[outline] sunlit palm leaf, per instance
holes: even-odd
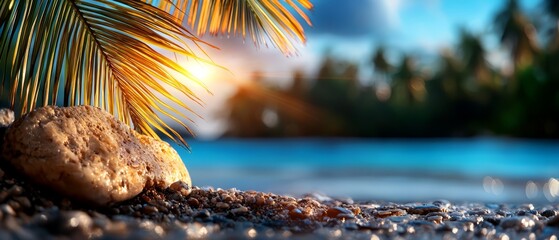
[[[181,111],[170,104],[191,111],[177,93],[199,102],[187,86],[172,74],[177,72],[192,78],[190,74],[178,64],[153,48],[164,49],[192,58],[198,59],[184,42],[188,40],[196,44],[200,41],[180,26],[171,15],[142,1],[133,0],[2,0],[0,4],[0,81],[4,92],[8,91],[12,106],[21,114],[29,111],[39,105],[57,104],[59,94],[63,94],[65,103],[69,105],[94,105],[107,110],[126,123],[131,124],[140,132],[156,137],[156,129],[171,138],[185,143],[181,136],[167,125],[156,113],[166,115],[189,130],[182,120],[191,120]]]
[[[304,11],[312,9],[313,5],[309,0],[148,0],[149,3],[173,14],[178,22],[182,22],[184,17],[184,12],[188,18],[186,19],[187,24],[195,28],[198,34],[202,35],[208,32],[213,35],[224,34],[230,34],[235,35],[240,34],[244,37],[250,37],[257,45],[266,44],[270,40],[272,44],[286,54],[293,53],[295,49],[294,40],[305,42],[305,37],[303,28],[296,16],[303,18],[310,26],[312,24]]]

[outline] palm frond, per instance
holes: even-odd
[[[304,42],[306,41],[303,27],[296,16],[300,17],[310,25],[312,25],[310,20],[304,10],[311,10],[313,6],[310,0],[148,0],[147,2],[164,10],[172,14],[179,23],[185,20],[187,24],[195,29],[200,36],[208,32],[212,35],[227,34],[227,36],[240,34],[245,38],[248,36],[257,46],[261,45],[265,45],[269,42],[286,54],[292,53],[296,50],[295,41]],[[185,19],[185,13],[188,17]]]
[[[13,108],[20,114],[27,112],[40,105],[56,105],[59,101],[58,96],[62,94],[66,105],[90,105],[97,106],[110,112],[124,122],[131,125],[141,133],[157,137],[156,130],[176,141],[186,144],[180,134],[168,126],[157,113],[170,117],[189,131],[183,120],[191,119],[171,104],[190,111],[189,106],[175,93],[178,92],[198,103],[200,102],[186,84],[176,77],[174,73],[179,73],[191,79],[196,79],[188,71],[155,49],[163,49],[202,61],[187,45],[187,41],[195,45],[204,43],[178,24],[173,16],[162,10],[144,2],[135,0],[3,0],[0,4],[0,79],[3,93],[7,91]]]

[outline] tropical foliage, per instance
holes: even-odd
[[[7,97],[18,115],[28,112],[37,106],[52,104],[77,105],[84,104],[97,106],[107,110],[142,133],[157,137],[158,131],[171,138],[185,143],[179,133],[167,125],[158,114],[168,116],[188,130],[184,120],[190,120],[185,112],[191,110],[185,99],[189,99],[197,105],[200,101],[189,87],[177,74],[182,75],[196,82],[197,78],[168,56],[176,54],[199,61],[211,63],[205,56],[204,49],[212,46],[204,42],[185,28],[187,24],[194,28],[199,35],[206,33],[240,35],[251,39],[258,44],[270,42],[286,54],[292,53],[295,49],[294,42],[305,42],[303,28],[295,16],[301,17],[310,24],[305,12],[313,6],[308,0],[273,1],[269,0],[169,0],[150,1],[130,0],[2,0],[0,4],[0,78],[3,97]]]
[[[467,29],[459,29],[457,41],[453,47],[443,50],[440,55],[426,59],[381,46],[372,52],[370,58],[354,63],[341,60],[327,54],[317,72],[307,76],[298,73],[291,88],[280,89],[268,86],[273,91],[299,103],[300,108],[313,109],[314,122],[296,120],[276,102],[261,98],[256,100],[248,97],[255,94],[245,88],[230,99],[228,136],[248,136],[240,133],[250,133],[250,137],[320,136],[367,137],[443,137],[491,135],[542,138],[559,138],[559,61],[558,0],[544,0],[537,29],[516,0],[507,0],[497,13],[491,31],[483,34],[473,33]],[[502,44],[497,47],[507,51],[502,60],[503,66],[491,64],[488,58],[487,40],[496,40]],[[253,117],[238,125],[237,119],[243,112],[251,112]],[[355,72],[374,72],[369,79],[357,79]],[[271,110],[277,116],[273,124],[265,124],[265,116],[270,115]],[[252,85],[267,85],[265,78]],[[252,126],[261,126],[249,132],[244,130]],[[553,28],[553,35],[547,32]]]

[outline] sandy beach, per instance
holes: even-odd
[[[40,189],[8,171],[1,171],[0,192],[0,239],[76,239],[80,238],[105,239],[198,239],[202,238],[217,239],[284,239],[291,238],[314,239],[518,239],[556,239],[559,234],[559,205],[546,205],[468,202],[460,203],[438,200],[421,202],[399,203],[368,201],[355,202],[350,199],[336,199],[320,194],[309,194],[301,196],[285,196],[262,192],[200,188],[185,189],[181,188],[151,189],[128,201],[106,208],[98,208],[73,202],[44,189]]]

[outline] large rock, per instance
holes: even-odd
[[[49,106],[37,109],[13,123],[6,133],[3,153],[4,157],[11,165],[34,181],[75,199],[99,205],[105,205],[129,199],[137,195],[146,187],[154,185],[165,187],[176,181],[182,181],[190,185],[190,177],[185,166],[175,150],[165,143],[137,133],[108,113],[96,107],[82,106],[61,108]]]

